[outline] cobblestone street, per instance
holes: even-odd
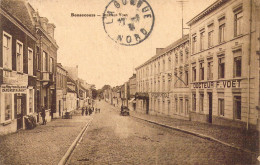
[[[10,164],[14,165],[27,164],[42,164],[51,165],[49,164],[57,165],[60,160],[82,129],[90,119],[90,116],[82,116],[74,115],[72,119],[56,119],[51,122],[48,122],[47,125],[38,125],[35,129],[31,130],[22,130],[12,134],[4,136],[0,136],[0,164]]]
[[[197,137],[151,124],[126,116],[120,116],[118,111],[113,107],[104,102],[100,103],[101,113],[95,115],[94,119],[79,144],[74,151],[69,160],[68,164],[148,164],[226,164],[255,164],[255,158],[250,154],[213,142]]]

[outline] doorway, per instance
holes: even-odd
[[[212,92],[208,92],[209,106],[209,123],[212,123]]]
[[[13,95],[15,96],[15,109],[17,120],[17,130],[22,129],[23,127],[23,116],[26,115],[26,94],[17,94]]]
[[[61,100],[59,100],[59,116],[61,116]]]

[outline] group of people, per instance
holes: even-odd
[[[82,107],[82,116],[87,115],[85,116],[90,115],[95,111],[95,113],[99,112],[100,114],[100,109],[96,108],[94,110],[94,107]]]

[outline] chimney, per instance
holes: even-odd
[[[40,20],[41,25],[44,30],[47,31],[47,29],[48,19],[45,17],[41,17]]]
[[[156,48],[156,54],[159,54],[163,52],[164,48]]]
[[[54,40],[54,29],[57,27],[52,23],[48,23],[47,26],[47,32]]]

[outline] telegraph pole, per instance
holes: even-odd
[[[180,0],[176,2],[181,4],[182,14],[182,38],[184,35],[184,29],[190,29],[188,28],[184,28],[184,26],[183,21],[184,23],[183,18],[183,13],[184,3],[189,2],[184,0]]]

